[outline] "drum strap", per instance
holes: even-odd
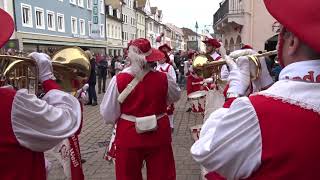
[[[128,96],[134,89],[137,85],[144,77],[149,71],[143,71],[141,75],[140,76],[136,75],[133,80],[129,83],[123,91],[122,91],[117,100],[118,100],[119,103],[123,103],[124,101]]]

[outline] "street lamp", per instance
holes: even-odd
[[[196,49],[198,52],[198,33],[197,32],[199,27],[198,26],[197,20],[195,25],[196,31],[196,41],[197,45]]]

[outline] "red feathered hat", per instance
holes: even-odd
[[[161,60],[165,58],[165,54],[160,51],[154,48],[151,48],[150,42],[146,39],[142,38],[138,38],[140,39],[133,40],[130,45],[131,46],[135,46],[146,56],[146,60],[149,62],[152,62]]]
[[[0,25],[1,29],[0,38],[0,48],[9,40],[13,32],[14,28],[14,24],[13,20],[9,14],[2,9],[0,9]]]
[[[244,47],[243,45],[241,49],[253,49],[252,46],[248,45],[244,45]]]
[[[272,16],[287,29],[295,35],[302,41],[308,45],[313,49],[318,52],[320,52],[320,24],[319,26],[320,18],[320,12],[319,14],[320,6],[320,0],[305,0],[302,2],[298,0],[264,0],[267,9]]]
[[[170,52],[172,49],[168,44],[164,44],[162,45],[158,48],[160,51],[163,51],[164,48],[167,48]]]
[[[201,42],[205,43],[206,45],[210,45],[214,47],[215,48],[220,48],[221,45],[218,40],[212,38],[208,38],[205,40]]]

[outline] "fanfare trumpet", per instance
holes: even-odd
[[[55,53],[52,58],[52,65],[54,74],[56,78],[57,83],[61,86],[62,90],[69,92],[74,92],[85,84],[90,74],[90,64],[89,59],[85,53],[81,48],[77,47],[67,47],[63,48]],[[38,81],[39,83],[38,76],[39,71],[35,60],[27,57],[12,56],[6,55],[0,55],[0,86],[10,85],[17,89],[21,89],[23,88],[28,89],[29,93],[39,94]]]
[[[208,78],[212,77],[217,80],[221,80],[220,78],[220,74],[222,66],[227,64],[225,60],[213,61],[211,57],[212,56],[205,55],[201,54],[203,55],[199,55],[193,60],[192,67],[195,73],[200,77],[204,78]],[[251,74],[251,80],[253,80],[259,77],[261,72],[261,64],[259,58],[262,57],[270,56],[275,55],[277,54],[277,50],[273,50],[275,51],[270,51],[265,53],[252,55],[247,55],[250,61],[254,62],[253,63],[256,67],[256,72]]]

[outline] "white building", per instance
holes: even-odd
[[[115,6],[115,8],[113,8],[111,3],[106,5],[107,10],[106,11],[106,27],[107,41],[108,45],[107,52],[108,54],[114,56],[119,55],[123,55],[123,49],[122,34],[122,30],[121,11],[121,6]]]

